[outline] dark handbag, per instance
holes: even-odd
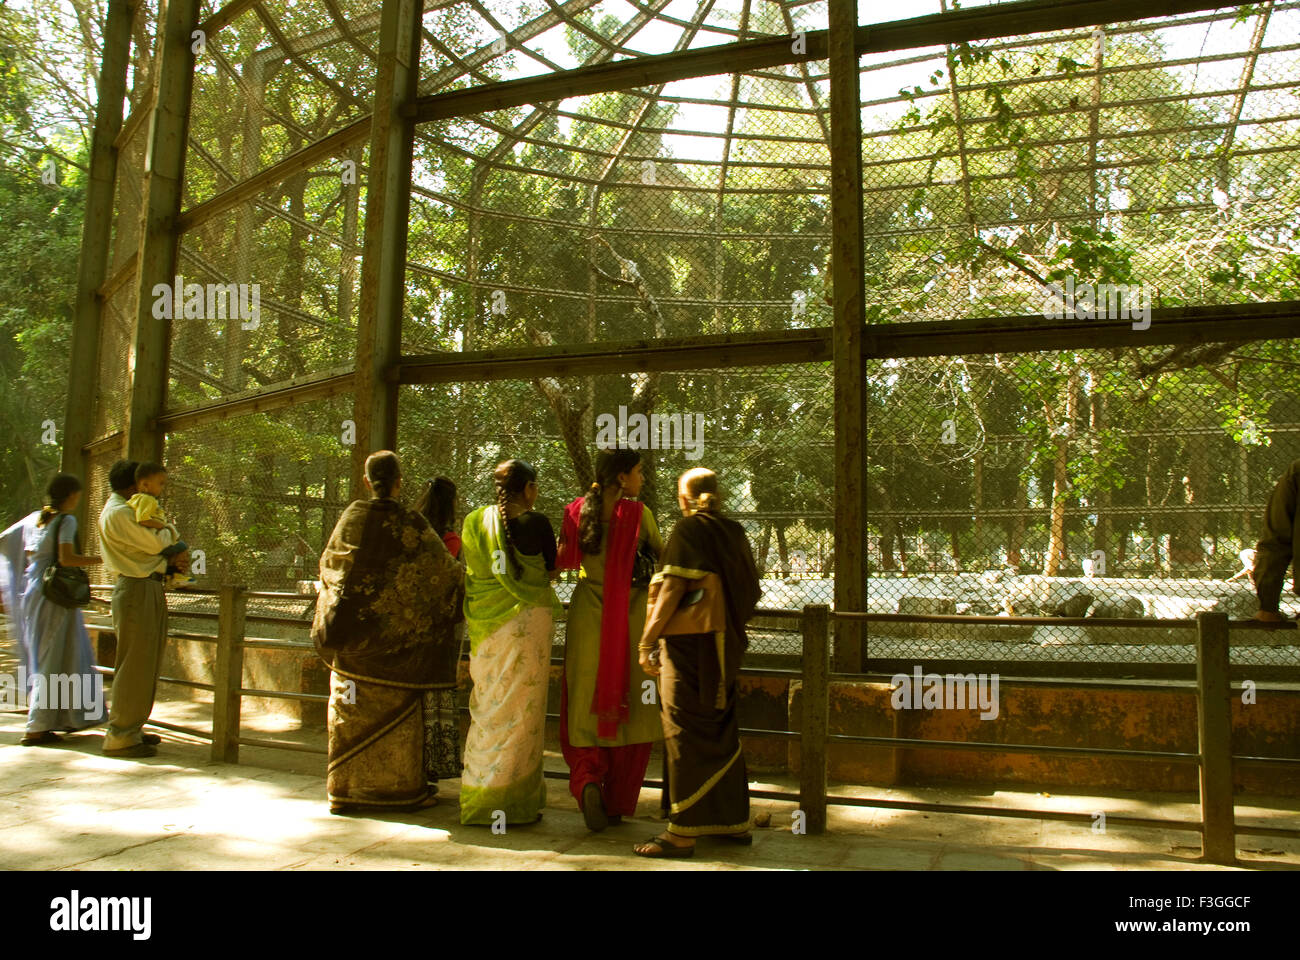
[[[88,574],[84,568],[61,565],[58,560],[59,548],[58,532],[65,515],[61,514],[51,534],[54,539],[54,557],[52,565],[47,568],[43,576],[42,593],[45,598],[56,605],[67,608],[79,608],[89,606],[91,599],[90,584]]]
[[[656,569],[657,559],[647,539],[638,542],[637,550],[634,558],[633,573],[631,584],[632,588],[643,588],[649,585]]]
[[[718,574],[708,573],[701,578],[690,582],[698,585],[684,592],[677,607],[661,631],[661,636],[667,636],[708,633],[716,633],[726,628],[722,581]],[[648,610],[654,612],[664,583],[662,577],[656,577],[649,586]]]

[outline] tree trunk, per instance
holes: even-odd
[[[1204,572],[1205,557],[1201,539],[1207,525],[1207,515],[1200,511],[1175,515],[1171,536],[1169,555],[1171,570],[1176,573]],[[1194,434],[1187,437],[1184,449],[1186,472],[1182,479],[1184,505],[1199,506],[1206,502],[1209,470],[1208,453],[1208,437],[1202,434]]]
[[[1079,390],[1079,378],[1077,368],[1071,368],[1067,376],[1064,416],[1059,424],[1054,424],[1050,409],[1045,405],[1048,423],[1054,427],[1056,432],[1049,542],[1043,569],[1043,576],[1058,576],[1065,559],[1065,543],[1064,528],[1066,501],[1069,495],[1068,471],[1069,457],[1069,444],[1077,414]]]

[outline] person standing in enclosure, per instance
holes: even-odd
[[[680,476],[677,498],[684,518],[675,525],[665,549],[654,602],[640,640],[640,664],[650,675],[660,674],[662,712],[671,806],[667,831],[634,847],[636,854],[649,857],[690,857],[697,836],[717,836],[741,843],[751,843],[747,771],[741,746],[737,708],[737,680],[741,659],[748,645],[745,628],[762,592],[748,539],[740,524],[721,515],[721,502],[716,474],[699,467]]]
[[[463,608],[463,604],[457,608],[457,621],[450,628],[455,636],[439,645],[443,654],[432,680],[439,686],[425,692],[423,706],[425,733],[425,758],[426,776],[431,789],[436,793],[438,780],[458,778],[461,774],[460,726],[457,702],[458,668],[464,637]],[[452,556],[462,565],[460,536],[454,531],[456,487],[450,479],[441,476],[430,481],[416,508],[429,522]]]
[[[47,503],[37,521],[41,536],[27,573],[22,616],[29,628],[32,692],[23,746],[42,745],[61,741],[57,731],[73,732],[103,724],[105,712],[102,697],[102,683],[94,669],[94,657],[81,609],[60,605],[44,594],[44,575],[51,566],[84,567],[100,565],[101,557],[81,555],[74,512],[81,498],[82,484],[70,474],[57,474],[47,487]]]
[[[1256,546],[1254,577],[1260,609],[1255,618],[1267,622],[1278,622],[1284,619],[1279,608],[1287,567],[1291,565],[1293,578],[1293,593],[1300,595],[1300,514],[1297,509],[1297,503],[1300,498],[1300,459],[1291,464],[1276,485],[1266,507],[1264,519],[1264,535]]]
[[[434,687],[456,633],[452,629],[463,594],[464,573],[425,518],[396,501],[401,482],[400,465],[394,452],[375,451],[366,459],[364,480],[372,498],[352,502],[342,513],[320,560],[321,590],[311,634],[319,655],[332,671],[328,715],[327,792],[331,813],[365,810],[415,809],[436,803],[427,783],[424,759],[423,694]]]
[[[468,576],[465,604],[473,686],[460,796],[460,817],[462,824],[496,824],[499,810],[509,823],[531,823],[540,820],[546,801],[543,767],[546,704],[553,619],[562,611],[551,583],[556,565],[556,540],[549,519],[532,509],[539,492],[535,469],[525,461],[514,459],[500,463],[494,472],[495,504],[480,507],[467,516],[461,532]]]
[[[185,552],[188,546],[167,530],[154,531],[137,523],[128,499],[137,492],[135,477],[138,461],[119,460],[110,468],[109,480],[112,491],[99,515],[100,545],[106,562],[118,573],[110,605],[117,649],[108,727],[103,746],[104,755],[119,757],[146,757],[155,755],[160,736],[142,732],[153,708],[166,637],[167,619],[164,579],[169,559]]]
[[[570,769],[570,790],[582,809],[588,829],[597,830],[634,814],[653,744],[664,736],[656,695],[645,696],[655,683],[637,663],[636,649],[646,616],[646,589],[663,545],[652,512],[635,499],[642,487],[641,455],[633,449],[600,450],[596,462],[596,480],[585,494],[568,505],[563,522],[559,569],[582,568],[568,611],[560,728],[563,755]]]

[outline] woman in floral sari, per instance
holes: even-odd
[[[562,569],[582,568],[568,611],[560,734],[563,754],[570,769],[570,791],[580,804],[588,828],[596,831],[635,813],[653,742],[664,738],[657,702],[643,693],[652,680],[638,664],[637,648],[646,615],[647,585],[632,585],[638,549],[645,546],[657,558],[663,546],[653,515],[635,498],[643,485],[639,452],[632,449],[600,450],[596,463],[597,478],[587,493],[569,504],[565,514],[558,567]]]
[[[311,634],[318,652],[332,671],[328,718],[327,792],[332,814],[355,810],[415,809],[435,803],[425,777],[424,751],[423,692],[437,686],[439,664],[446,660],[444,645],[454,642],[453,622],[463,595],[463,571],[425,519],[394,500],[400,489],[400,464],[392,451],[372,453],[365,463],[365,481],[373,498],[349,504],[337,523],[320,563],[321,593]]]
[[[470,699],[471,722],[466,742],[460,793],[461,824],[497,824],[502,813],[507,824],[534,823],[541,817],[546,801],[543,768],[546,701],[554,617],[562,611],[551,584],[556,556],[555,538],[549,520],[532,509],[539,492],[534,468],[521,459],[502,462],[494,473],[496,504],[478,508],[466,517],[462,532],[462,551],[468,569],[465,608],[473,687]]]

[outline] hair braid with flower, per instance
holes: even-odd
[[[501,520],[507,555],[514,578],[519,579],[522,575],[522,567],[518,559],[512,535],[510,531],[506,509],[507,504],[522,494],[529,483],[536,481],[536,472],[532,465],[519,459],[512,459],[499,464],[494,473],[494,482],[497,508]]]

